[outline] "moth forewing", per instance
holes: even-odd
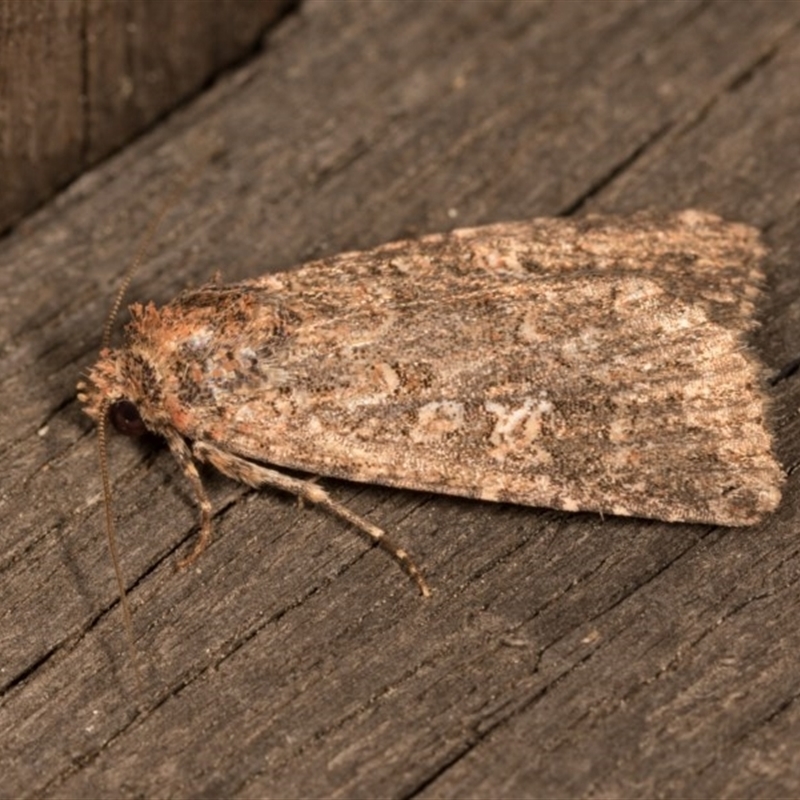
[[[405,550],[387,542],[384,531],[338,504],[321,486],[281,473],[281,467],[352,480],[526,505],[728,525],[751,525],[778,505],[783,473],[773,454],[760,364],[747,344],[761,283],[763,250],[757,230],[695,210],[677,213],[534,220],[453,231],[320,260],[290,271],[229,285],[210,285],[184,293],[164,307],[134,305],[122,348],[103,352],[82,393],[87,412],[96,417],[102,407],[124,402],[134,405],[146,427],[165,436],[193,487],[202,519],[197,555],[211,535],[211,510],[193,461],[206,461],[236,480],[284,490],[324,506],[388,548],[427,594],[427,585]]]

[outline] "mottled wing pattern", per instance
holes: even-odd
[[[756,231],[697,211],[678,214],[534,221],[463,230],[330,258],[257,280],[185,293],[160,311],[139,309],[137,336],[150,335],[164,356],[157,368],[168,376],[169,424],[190,441],[204,441],[246,458],[329,476],[529,505],[731,525],[750,524],[778,504],[782,473],[772,453],[759,365],[745,345],[762,276],[758,266],[763,253]]]

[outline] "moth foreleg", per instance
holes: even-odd
[[[255,488],[266,486],[288,492],[303,500],[316,504],[345,520],[363,532],[393,556],[417,584],[421,593],[425,596],[430,596],[431,591],[420,571],[408,553],[389,539],[383,530],[336,501],[321,487],[312,481],[295,478],[253,462],[224,450],[206,442],[199,441],[194,443],[193,452],[195,458],[210,463],[225,475]],[[190,558],[195,558],[194,552]]]
[[[208,497],[197,469],[194,463],[191,450],[182,437],[175,432],[167,431],[165,437],[172,453],[180,465],[191,485],[200,511],[200,529],[198,539],[192,552],[186,557],[178,562],[178,566],[181,570],[194,562],[207,546],[210,541],[212,530],[212,505]]]

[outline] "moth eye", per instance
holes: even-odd
[[[121,433],[128,436],[142,436],[146,431],[146,427],[135,404],[128,400],[120,400],[112,404],[109,411],[110,420],[116,429]]]

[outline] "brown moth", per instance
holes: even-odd
[[[677,213],[534,220],[453,231],[318,260],[294,270],[229,285],[210,284],[184,293],[162,308],[133,304],[122,347],[104,350],[78,391],[87,413],[102,424],[106,416],[125,434],[149,430],[164,437],[191,485],[200,511],[200,535],[191,559],[203,551],[212,532],[212,508],[195,465],[205,461],[236,481],[281,489],[323,506],[387,546],[384,532],[337,502],[318,484],[282,473],[280,467],[356,481],[533,506],[736,526],[753,524],[779,504],[783,473],[773,454],[760,364],[746,344],[763,275],[759,266],[765,252],[756,229],[695,210]],[[426,595],[429,588],[405,550],[387,544]]]

